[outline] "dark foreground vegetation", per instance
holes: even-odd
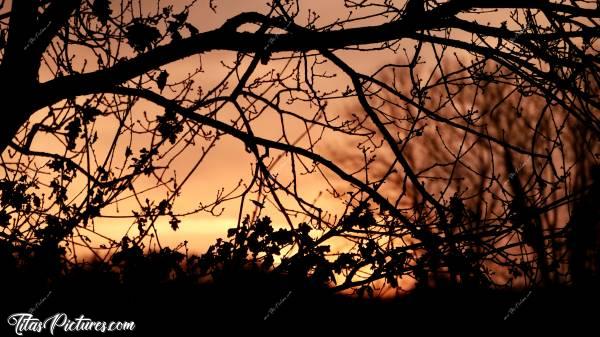
[[[598,316],[600,295],[592,280],[587,285],[576,287],[561,286],[524,290],[503,290],[458,288],[454,286],[418,287],[407,295],[392,299],[346,296],[335,293],[309,279],[292,279],[288,276],[265,271],[250,262],[235,270],[223,264],[213,271],[212,280],[206,281],[194,266],[193,259],[169,250],[147,254],[134,254],[107,262],[97,262],[69,266],[58,251],[35,249],[26,256],[21,256],[4,243],[1,252],[3,274],[0,281],[3,292],[0,310],[2,317],[2,336],[15,336],[14,328],[7,325],[6,317],[14,312],[30,312],[40,320],[62,311],[72,318],[82,314],[97,321],[135,321],[136,332],[112,333],[107,335],[160,336],[203,335],[217,331],[229,334],[240,332],[267,334],[308,333],[322,332],[395,331],[402,334],[412,330],[475,333],[484,336],[505,328],[534,331],[593,327]],[[66,334],[59,331],[56,335],[94,335],[72,333]]]

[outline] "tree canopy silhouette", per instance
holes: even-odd
[[[186,215],[202,212],[218,215],[224,203],[237,201],[239,210],[237,226],[196,260],[187,259],[188,267],[211,273],[233,266],[258,265],[272,271],[330,286],[335,291],[353,289],[361,295],[416,279],[417,284],[465,284],[479,287],[581,282],[598,276],[600,231],[592,200],[597,199],[600,123],[598,112],[600,9],[596,1],[536,0],[476,0],[342,1],[336,16],[329,19],[299,0],[271,1],[256,12],[233,13],[215,29],[202,30],[191,16],[198,11],[226,12],[216,0],[175,5],[133,0],[16,0],[0,6],[0,77],[4,82],[0,95],[3,120],[0,124],[1,175],[0,236],[4,246],[45,257],[66,254],[76,261],[78,250],[87,249],[100,260],[126,265],[154,242],[172,262],[184,259],[161,245],[155,223],[164,218],[177,231]],[[184,212],[173,205],[201,163],[227,138],[241,142],[250,156],[251,178],[218,192],[214,200]],[[304,192],[306,175],[320,179],[323,192],[346,207],[340,211],[325,209]],[[96,229],[98,218],[122,219],[133,228],[124,238],[103,237]],[[216,66],[205,67],[202,61],[215,52],[229,54]],[[196,57],[187,74],[175,74],[170,65],[189,61]],[[124,200],[133,200],[126,215],[116,214],[111,209]],[[173,164],[183,159],[188,162],[186,174],[178,176]],[[277,210],[284,227],[274,226],[266,211]],[[153,188],[152,198],[143,194]]]

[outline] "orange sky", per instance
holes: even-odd
[[[251,165],[254,161],[241,142],[230,137],[224,137],[205,159],[183,189],[180,197],[176,200],[174,209],[176,213],[189,211],[197,207],[200,202],[206,204],[212,201],[220,189],[230,190],[241,180],[248,182],[251,177]],[[159,221],[160,240],[163,245],[175,246],[186,239],[192,252],[197,253],[203,251],[218,238],[226,236],[226,229],[236,225],[238,214],[239,200],[222,204],[223,214],[217,218],[204,212],[183,218],[178,231],[171,230],[167,216]],[[170,72],[169,82],[174,82],[181,79],[201,65],[204,71],[198,78],[198,83],[207,91],[224,76],[224,69],[221,62],[230,63],[235,59],[236,53],[215,51],[185,59],[161,68]],[[266,12],[265,0],[247,1],[225,0],[216,2],[218,7],[216,14],[208,8],[208,1],[199,1],[190,13],[189,19],[201,32],[220,27],[226,19],[245,11]],[[130,228],[134,234],[138,232],[131,218],[118,218],[131,215],[131,210],[137,210],[137,205],[127,190],[120,198],[126,198],[101,212],[104,217],[96,220],[96,231],[118,241]],[[335,53],[359,72],[371,73],[386,63],[395,61],[404,54],[400,50],[397,55],[389,51],[344,51]],[[302,176],[300,185],[302,196],[309,201],[318,199],[318,206],[337,216],[343,208],[343,203],[322,192],[328,187],[324,181],[315,175]],[[311,8],[321,16],[320,23],[325,24],[345,15],[343,1],[329,1],[310,0],[301,2],[303,14]],[[253,124],[258,135],[268,138],[275,138],[281,133],[278,118],[271,113],[266,113]],[[179,179],[186,175],[200,155],[199,147],[191,147],[169,167],[176,171]],[[329,157],[341,148],[351,148],[349,139],[327,136],[316,151]],[[100,139],[98,145],[99,152],[108,146],[116,129],[114,121],[98,119],[97,128]],[[342,115],[357,108],[354,100],[329,100],[328,112],[332,115]],[[343,91],[350,83],[345,76],[341,75],[331,80],[321,80],[318,84],[319,89],[328,90],[335,88]],[[46,151],[58,147],[45,137],[38,137],[32,148]],[[162,109],[145,102],[139,102],[134,109],[139,112],[145,111],[156,114],[162,113]],[[264,214],[272,217],[277,225],[284,226],[283,217],[272,207],[266,207]],[[273,171],[289,177],[289,161],[282,160]],[[285,61],[273,61],[258,69],[257,73],[263,73],[272,69],[278,69]],[[164,191],[151,190],[141,196],[159,201],[165,197]],[[486,15],[480,15],[480,19],[496,23],[507,20],[498,13]],[[299,123],[290,123],[287,130],[293,139],[303,131]],[[138,190],[154,187],[153,181],[142,178],[137,183]],[[231,109],[218,118],[227,123],[227,118],[236,114]],[[432,51],[426,48],[422,54],[426,61],[432,61]],[[253,204],[247,201],[243,214],[251,213],[254,209]],[[333,66],[325,65],[320,68],[333,73],[340,73]],[[414,45],[414,41],[407,40],[402,42],[403,46],[410,47]],[[344,184],[333,180],[334,185],[343,192]],[[310,114],[310,110],[305,112],[298,106],[294,106],[296,112]],[[141,1],[152,9],[155,1]],[[297,19],[300,24],[307,18],[305,13]],[[33,119],[41,117],[47,111],[41,110]],[[296,224],[306,219],[300,218],[291,218]],[[42,80],[49,77],[47,73],[41,73]],[[182,2],[172,1],[180,6]],[[170,96],[170,92],[166,90],[165,95]],[[92,240],[100,239],[91,235]],[[411,47],[406,51],[411,54]],[[394,1],[399,4],[404,1]]]
[[[189,181],[175,204],[175,209],[184,212],[195,208],[199,202],[209,203],[221,188],[230,189],[241,179],[247,182],[251,177],[251,163],[253,158],[246,152],[242,143],[235,139],[228,137],[221,140],[214,151],[210,153]],[[237,223],[239,201],[224,203],[225,208],[220,218],[204,213],[184,217],[179,230],[173,232],[169,227],[167,217],[159,221],[161,244],[174,246],[184,240],[189,241],[192,251],[203,250],[217,238],[225,236],[226,230]],[[256,11],[265,12],[265,1],[242,1],[229,0],[217,2],[217,13],[212,12],[208,7],[207,1],[202,1],[191,10],[189,20],[201,31],[217,28],[228,18],[245,11]],[[235,57],[235,53],[216,51],[204,55],[187,58],[164,67],[170,74],[169,80],[175,81],[179,78],[183,78],[201,63],[205,71],[201,76],[201,85],[207,88],[221,80],[224,73],[220,62],[231,62]],[[396,56],[389,52],[371,52],[367,63],[362,52],[346,52],[338,54],[344,56],[345,61],[351,63],[356,69],[367,73],[375,70],[387,61],[393,60]],[[343,1],[322,1],[312,0],[301,2],[304,12],[311,8],[318,12],[323,23],[333,21],[343,8]],[[131,221],[122,219],[110,219],[104,218],[97,220],[96,230],[110,237],[120,238]],[[306,176],[300,185],[304,190],[301,194],[308,200],[315,200],[324,189],[324,182],[316,177]],[[270,138],[280,133],[277,116],[267,115],[255,125],[255,131],[260,135]],[[175,162],[171,167],[183,176],[197,159],[199,154],[189,151],[182,159]],[[334,213],[343,206],[325,193],[320,198],[320,207]],[[338,78],[334,81],[320,83],[322,89],[343,88],[350,83],[345,79]],[[127,200],[119,203],[119,213],[112,207],[104,210],[102,215],[127,215]],[[333,101],[329,111],[338,111],[341,115],[352,103]],[[322,146],[322,151],[329,151],[336,146],[344,146],[345,142],[331,139]],[[276,211],[268,207],[265,213],[272,217],[276,223],[283,223],[283,217]],[[144,102],[138,104],[137,109],[151,111],[162,110]],[[282,174],[286,174],[288,168],[285,161],[281,161],[279,165]],[[259,70],[277,68],[277,62],[273,62]],[[245,213],[251,213],[254,207],[247,201]],[[114,127],[99,128],[108,135]],[[299,134],[303,129],[291,127],[291,134],[295,131]],[[298,18],[300,22],[305,19],[305,15]],[[292,219],[300,223],[302,218]],[[148,196],[153,196],[152,192],[148,192]]]
[[[248,181],[252,175],[249,163],[253,160],[245,151],[242,143],[234,139],[228,138],[222,140],[215,151],[209,155],[191,179],[176,203],[176,209],[188,210],[196,206],[199,201],[210,201],[221,187],[232,187],[241,179]],[[167,219],[162,220],[164,229],[161,234],[161,241],[172,245],[187,239],[192,247],[202,250],[217,238],[225,235],[225,229],[234,225],[237,221],[238,201],[227,203],[222,216],[217,218],[204,214],[193,215],[184,219],[180,229],[176,233],[168,228]],[[267,9],[264,1],[245,1],[227,0],[217,2],[217,14],[210,10],[207,1],[203,1],[193,8],[189,15],[190,21],[201,31],[218,28],[228,18],[245,11],[257,11],[265,13]],[[396,60],[399,56],[388,50],[386,51],[345,51],[336,53],[359,72],[372,73],[384,64]],[[297,22],[304,22],[309,8],[318,13],[322,24],[330,23],[347,11],[343,5],[343,1],[328,1],[311,0],[300,2],[302,7]],[[216,51],[201,56],[202,67],[205,71],[202,75],[201,84],[207,88],[221,80],[224,73],[220,62],[233,60],[236,53]],[[306,176],[300,186],[305,189],[302,194],[307,200],[314,200],[321,195],[319,205],[324,209],[336,214],[344,206],[324,192],[325,182],[315,176]],[[183,78],[200,63],[200,57],[194,56],[172,64],[167,67],[172,79]],[[271,114],[254,124],[256,133],[270,139],[280,133],[278,117]],[[349,147],[349,141],[335,137],[327,137],[318,152],[329,153],[340,147]],[[327,81],[323,80],[318,85],[321,90],[339,89],[343,91],[350,82],[343,75]],[[354,101],[331,100],[328,113],[344,114],[350,109],[357,109]],[[122,227],[117,220],[104,226],[108,236],[120,233]],[[179,173],[189,169],[190,163],[187,159],[175,163],[174,167]],[[275,223],[283,223],[283,216],[270,208],[266,213],[275,219]],[[277,69],[282,62],[274,61],[259,69],[257,73],[271,69]],[[279,165],[281,174],[288,174],[289,167],[284,160]],[[304,130],[298,124],[287,130],[299,133]],[[340,73],[331,65],[322,67],[333,73]],[[253,210],[252,205],[247,202],[246,214]],[[425,50],[423,56],[432,55],[431,50]],[[152,107],[140,104],[143,108],[151,111]],[[412,46],[414,42],[406,40],[406,46]],[[198,156],[191,153],[188,158],[192,160]],[[400,6],[405,1],[394,1]],[[377,24],[372,20],[365,24]],[[299,222],[304,219],[293,219]],[[251,30],[256,28],[246,27]]]

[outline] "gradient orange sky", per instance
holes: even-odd
[[[246,152],[243,143],[231,137],[224,137],[202,163],[183,189],[180,197],[175,200],[175,213],[187,212],[197,207],[200,202],[206,204],[211,202],[221,188],[232,189],[241,180],[248,182],[252,176],[251,168],[254,158]],[[203,251],[219,237],[225,236],[227,228],[233,227],[237,222],[239,204],[237,200],[223,204],[224,209],[222,215],[217,217],[204,213],[194,214],[181,219],[180,227],[176,232],[170,228],[167,216],[159,220],[160,241],[164,245],[175,246],[186,239],[193,253]],[[221,62],[232,63],[236,56],[233,52],[215,51],[181,60],[160,68],[169,72],[169,83],[183,79],[201,65],[203,71],[199,85],[207,90],[222,79],[225,72]],[[249,11],[268,12],[268,7],[265,0],[240,1],[234,0],[215,1],[217,12],[210,10],[208,1],[200,1],[190,10],[189,21],[201,31],[207,31],[221,26],[227,19],[240,13]],[[118,240],[130,229],[136,231],[132,218],[118,218],[131,215],[131,210],[137,210],[137,205],[126,191],[118,203],[101,211],[104,217],[96,219],[96,231],[104,235]],[[402,51],[395,53],[390,50],[378,51],[354,51],[346,50],[335,53],[359,72],[372,73],[383,65],[404,57]],[[317,200],[320,207],[334,215],[339,215],[344,205],[324,191],[328,187],[323,180],[313,175],[305,175],[299,185],[303,189],[302,194],[306,200]],[[305,0],[300,2],[301,8],[297,23],[305,23],[310,8],[320,16],[318,23],[325,25],[347,15],[343,0],[327,1]],[[272,114],[266,114],[254,123],[256,134],[268,138],[277,137],[281,132],[278,118]],[[171,165],[179,177],[184,177],[199,157],[199,148],[191,148]],[[337,89],[343,91],[351,82],[334,67],[329,64],[320,68],[340,75],[333,79],[320,81],[319,88],[323,90]],[[100,139],[98,145],[99,151],[109,143],[116,127],[113,122],[100,120],[96,123]],[[316,152],[331,154],[343,147],[350,147],[348,140],[335,137],[326,137]],[[342,115],[357,108],[355,101],[351,100],[329,100],[328,114]],[[58,145],[44,137],[37,137],[32,148],[47,151]],[[263,214],[271,216],[276,224],[284,226],[283,217],[273,207],[267,207]],[[143,101],[136,105],[135,110],[161,113],[162,109]],[[304,130],[300,123],[287,125],[291,140],[301,134]],[[284,61],[273,61],[258,69],[258,73],[278,68]],[[496,23],[507,19],[497,13],[478,17]],[[274,171],[289,176],[287,162],[283,159]],[[140,196],[156,200],[164,199],[165,194],[157,194],[152,190]],[[153,1],[143,0],[142,11],[153,11],[157,3]],[[137,181],[138,190],[153,187],[153,182],[149,180],[144,183],[143,178]],[[175,12],[180,11],[185,2],[181,1],[161,2],[161,6],[173,3]],[[336,181],[333,175],[328,176],[342,192],[347,185]],[[414,41],[407,40],[402,42],[410,55]],[[426,49],[421,53],[425,60],[433,55],[431,50]],[[252,203],[246,202],[245,214],[251,213],[254,208]],[[380,20],[370,20],[356,25],[376,25]],[[401,8],[405,0],[396,0],[395,5]],[[48,72],[40,75],[42,81],[48,78]],[[306,219],[291,218],[296,224]],[[34,119],[46,113],[41,110]],[[250,31],[257,27],[243,27]],[[303,107],[294,106],[301,111]],[[166,90],[165,95],[171,94]],[[236,113],[229,111],[232,116]]]
[[[193,173],[174,204],[174,213],[185,213],[197,208],[199,204],[210,204],[221,189],[229,191],[241,181],[248,183],[252,177],[252,168],[255,158],[247,152],[243,143],[229,136],[224,136]],[[166,215],[157,221],[162,246],[174,247],[186,240],[191,253],[201,253],[218,238],[226,237],[226,229],[236,226],[239,212],[239,199],[221,204],[217,209],[224,208],[220,217],[201,212],[184,217],[176,232],[171,229]],[[181,81],[199,67],[203,70],[194,80],[205,92],[221,81],[227,71],[222,64],[232,64],[238,55],[234,52],[213,51],[184,59],[159,68],[168,71],[170,83]],[[253,11],[268,13],[268,0],[216,0],[217,12],[210,10],[208,0],[197,1],[191,9],[188,21],[202,32],[218,28],[228,19],[240,13]],[[328,179],[342,196],[334,199],[326,190],[330,189],[326,181],[317,174],[299,175],[299,193],[306,201],[312,201],[334,219],[342,214],[349,186],[329,172],[325,172]],[[95,220],[95,232],[118,241],[130,231],[131,235],[137,235],[137,228],[131,215],[140,208],[130,191],[124,191],[118,202],[102,210],[102,216]],[[387,63],[405,63],[414,53],[415,40],[403,39],[396,52],[389,49],[364,51],[358,50],[335,51],[336,55],[360,73],[371,74]],[[360,153],[353,140],[329,132],[314,150],[349,172],[356,171],[356,166],[342,157],[350,152]],[[296,23],[305,24],[310,9],[320,16],[317,26],[323,26],[347,17],[348,9],[344,7],[344,0],[303,0]],[[273,112],[266,112],[252,123],[255,133],[264,138],[277,139],[282,133],[279,117]],[[177,173],[178,180],[182,179],[192,168],[201,155],[201,147],[206,144],[199,140],[196,146],[191,146],[168,167]],[[331,64],[320,65],[320,70],[339,76],[329,79],[319,79],[315,86],[324,91],[336,89],[342,92],[352,85],[347,76]],[[106,153],[117,127],[115,120],[99,117],[96,123],[99,139],[96,147],[101,156]],[[344,118],[354,111],[361,115],[362,111],[354,97],[344,99],[328,100],[327,114]],[[157,202],[166,197],[165,191],[156,189],[155,181],[142,176],[136,183],[137,191],[149,190],[138,195],[141,199],[148,198]],[[65,146],[51,137],[38,136],[32,145],[33,150],[61,153]],[[478,22],[499,26],[501,22],[509,20],[507,9],[475,15]],[[431,44],[426,44],[421,53],[423,64],[420,68],[428,77],[436,62]],[[256,74],[280,70],[286,61],[278,58],[286,54],[275,54],[267,65],[259,65]],[[304,126],[297,121],[288,120],[284,123],[290,140],[304,134]],[[137,115],[145,111],[152,115],[162,114],[164,109],[141,100],[133,109]],[[275,226],[286,227],[285,219],[273,205],[268,204],[262,214],[273,218]],[[285,180],[291,178],[289,161],[285,157],[271,171]],[[314,108],[297,103],[286,107],[301,115],[312,118]],[[132,2],[136,7],[140,2],[144,13],[155,12],[156,1],[142,0]],[[228,106],[217,118],[227,123],[239,114]],[[161,1],[161,8],[172,3],[177,14],[188,1]],[[246,199],[242,215],[251,214],[255,209],[252,196]],[[375,25],[392,18],[379,18],[355,22],[355,25]],[[103,238],[81,229],[81,233],[89,236],[94,244],[105,242]],[[465,41],[471,41],[471,34],[458,31],[452,37]],[[472,57],[463,51],[455,49],[451,51],[464,61]],[[339,239],[334,242],[333,251],[338,251],[349,242]],[[42,69],[39,80],[44,81],[53,78],[47,69]],[[48,111],[43,108],[32,117],[31,121],[40,120]],[[291,198],[278,194],[286,206],[295,204]],[[384,158],[392,158],[393,154],[383,147],[380,151]],[[386,190],[381,194],[395,198],[397,191]],[[78,67],[88,55],[82,53],[75,62]],[[361,11],[361,17],[376,12],[374,8]],[[169,99],[177,94],[167,89],[162,93]],[[295,225],[308,219],[291,216]],[[395,7],[402,8],[405,0],[394,0]],[[426,161],[428,156],[417,153],[417,161]],[[147,139],[139,136],[139,147],[146,145]],[[79,192],[77,186],[71,186],[71,197]],[[255,31],[257,27],[246,25],[241,30]],[[299,146],[307,146],[306,137],[300,141]],[[474,15],[460,14],[465,19],[472,19]],[[155,83],[151,81],[148,88],[156,90]],[[270,158],[274,158],[279,154],[273,151]],[[318,130],[313,130],[311,136],[317,136]],[[113,6],[118,5],[119,0],[113,0]],[[400,281],[405,288],[408,283]],[[79,186],[85,185],[82,179]],[[487,41],[493,45],[496,41]],[[132,51],[127,56],[134,56]]]
[[[246,152],[243,144],[238,140],[231,137],[224,137],[218,144],[214,151],[210,153],[183,189],[180,197],[176,199],[174,210],[184,212],[196,208],[199,202],[210,203],[221,188],[229,189],[236,185],[241,178],[247,183],[251,177],[251,168],[254,158]],[[166,217],[159,220],[160,238],[162,244],[174,246],[186,239],[194,252],[203,251],[219,237],[224,237],[228,228],[236,226],[238,213],[239,201],[224,203],[223,215],[217,217],[204,213],[191,215],[183,218],[178,231],[171,230]],[[236,56],[234,52],[215,51],[175,62],[163,68],[170,73],[169,81],[176,81],[182,79],[201,64],[204,71],[200,85],[209,88],[222,79],[224,72],[221,62],[232,62]],[[268,9],[264,1],[244,1],[226,0],[217,2],[217,13],[209,9],[207,1],[202,1],[193,7],[189,15],[189,21],[201,31],[214,29],[222,25],[226,19],[245,11],[256,11],[265,13]],[[301,193],[308,200],[319,200],[320,207],[335,214],[344,206],[324,192],[324,181],[308,174],[299,185],[305,190]],[[390,52],[369,52],[368,58],[361,52],[344,51],[338,54],[359,71],[369,73],[374,71],[387,61],[394,60],[397,56]],[[321,16],[320,23],[329,23],[335,20],[340,13],[345,13],[343,1],[323,1],[311,0],[301,2],[304,14],[311,8]],[[110,237],[117,239],[123,236],[132,221],[131,219],[121,219],[101,218],[96,221],[96,231]],[[263,118],[254,124],[255,130],[258,134],[268,138],[276,137],[279,130],[277,117],[270,114],[270,118]],[[178,176],[184,176],[200,155],[192,150],[170,166],[178,172]],[[130,215],[128,207],[136,206],[133,199],[128,199],[118,203],[119,213],[114,206],[103,210],[102,214],[106,216]],[[343,90],[350,82],[344,78],[337,78],[327,84],[324,80],[321,85],[322,90],[334,88]],[[348,146],[346,142],[335,139],[328,139],[318,151],[330,152],[340,146]],[[355,108],[350,102],[334,101],[329,107],[329,112],[338,110],[341,115],[349,108]],[[276,224],[284,225],[283,217],[273,208],[268,207],[263,214],[271,216]],[[109,140],[115,126],[107,125],[99,128],[99,138]],[[141,102],[135,107],[140,110],[152,111],[163,110],[146,102]],[[291,127],[291,140],[304,131],[298,124],[296,131]],[[258,73],[271,68],[277,69],[277,60],[258,70]],[[279,171],[286,175],[286,163],[283,159],[279,165]],[[253,212],[253,203],[246,202],[245,214]],[[48,142],[40,139],[37,146],[48,148]],[[149,191],[146,196],[160,200],[164,195],[155,196]],[[176,13],[183,2],[173,1]],[[306,15],[299,15],[298,22],[306,21]],[[305,219],[293,219],[299,223]],[[142,1],[143,6],[151,1]],[[151,187],[152,182],[148,182],[147,187]],[[250,31],[255,27],[247,27]],[[332,73],[336,69],[331,67]],[[133,225],[132,230],[137,231]]]

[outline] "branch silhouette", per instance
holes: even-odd
[[[44,271],[55,276],[80,262],[81,250],[126,271],[152,251],[171,262],[158,279],[174,274],[217,275],[225,269],[257,268],[335,292],[352,291],[359,296],[433,286],[488,288],[549,286],[555,284],[589,284],[598,277],[599,227],[590,202],[596,195],[600,129],[598,112],[600,11],[589,1],[535,0],[414,0],[382,3],[343,1],[339,10],[322,15],[299,1],[271,2],[242,13],[198,3],[144,3],[127,0],[65,1],[13,1],[8,9],[0,6],[0,77],[6,80],[0,98],[4,118],[0,126],[0,232],[5,251],[28,258],[35,251],[64,262]],[[162,241],[160,231],[187,228],[190,217],[227,215],[234,208],[237,221],[228,238],[220,238],[204,255],[185,258]],[[209,194],[193,178],[226,170],[205,171],[205,164],[235,138],[236,154],[225,164],[246,173]],[[102,230],[110,220],[125,222],[123,237],[112,237]],[[190,193],[198,194],[194,207],[183,199]],[[205,21],[216,20],[226,14],[208,29]]]

